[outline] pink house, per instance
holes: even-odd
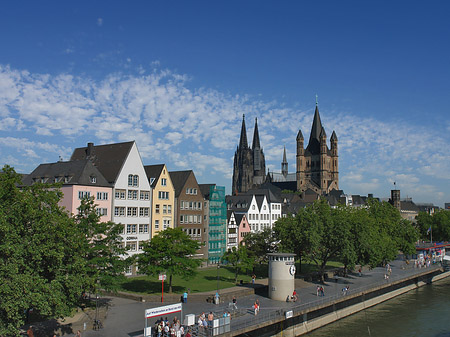
[[[23,181],[24,185],[31,185],[37,182],[46,183],[55,183],[62,182],[61,190],[64,196],[60,202],[60,205],[66,208],[69,213],[73,215],[78,213],[78,209],[84,197],[93,197],[97,209],[97,213],[101,216],[100,221],[105,222],[111,220],[111,211],[112,187],[90,160],[83,160],[79,161],[59,162],[39,165],[32,173],[25,177]]]

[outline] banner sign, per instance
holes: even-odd
[[[182,309],[182,303],[178,303],[178,304],[169,305],[155,308],[147,309],[145,312],[145,318],[150,318],[169,314],[177,312],[180,312]]]

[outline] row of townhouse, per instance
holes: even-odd
[[[238,246],[242,241],[245,236],[249,233],[256,233],[268,228],[272,229],[275,223],[282,215],[282,204],[278,197],[268,188],[260,188],[262,189],[250,190],[246,194],[241,194],[234,196],[227,196],[226,200],[227,206],[227,227],[228,225],[227,249]]]
[[[198,252],[198,257],[205,258],[209,256],[210,247],[208,243],[210,237],[215,238],[219,222],[221,226],[220,231],[226,231],[225,189],[214,184],[207,185],[208,194],[203,194],[192,170],[169,172],[165,164],[144,166],[136,144],[135,141],[94,146],[91,142],[85,147],[75,149],[69,161],[44,164],[39,165],[33,172],[24,178],[23,183],[27,186],[37,182],[48,183],[61,182],[64,196],[60,203],[72,214],[76,214],[83,197],[93,197],[101,221],[111,221],[123,224],[122,237],[130,255],[141,253],[144,243],[166,228],[181,227],[193,239],[202,243],[202,247]],[[135,274],[137,270],[135,266],[130,266],[126,274]],[[217,258],[215,249],[208,261],[214,263]],[[215,226],[210,230],[209,225],[211,216]],[[211,213],[209,198],[213,198]],[[227,244],[222,244],[222,255]],[[217,221],[219,211],[221,220]],[[217,211],[217,204],[222,206]]]

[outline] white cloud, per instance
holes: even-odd
[[[102,18],[98,18],[97,21],[97,26],[101,27],[103,24],[103,19]]]

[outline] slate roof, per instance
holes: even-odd
[[[152,177],[155,180],[151,183],[151,187],[154,188],[155,188],[163,169],[165,165],[163,164],[158,164],[156,165],[148,165],[144,166],[144,169],[149,182],[150,182]]]
[[[184,171],[175,171],[169,172],[175,191],[175,196],[178,197],[183,189],[191,173],[193,174],[193,170],[188,170]]]
[[[412,200],[403,200],[405,201],[400,201],[400,207],[402,211],[419,212],[420,210]]]
[[[229,196],[230,195],[226,196],[227,209],[237,212],[247,212],[248,209],[250,205],[252,199],[252,195],[245,195]]]
[[[124,163],[128,156],[135,141],[130,142],[118,143],[94,146],[93,143],[88,143],[89,146],[75,149],[71,157],[70,161],[90,159],[108,181],[108,182],[113,183],[115,182],[122,168]]]
[[[46,183],[53,183],[61,181],[65,185],[78,185],[95,186],[110,187],[112,186],[90,160],[84,158],[84,160],[61,162],[41,164],[31,173],[23,179],[23,185],[31,185],[35,182],[43,178],[44,178]],[[95,183],[91,182],[91,178],[93,175],[96,179]],[[66,176],[70,180],[66,182],[65,181]]]

